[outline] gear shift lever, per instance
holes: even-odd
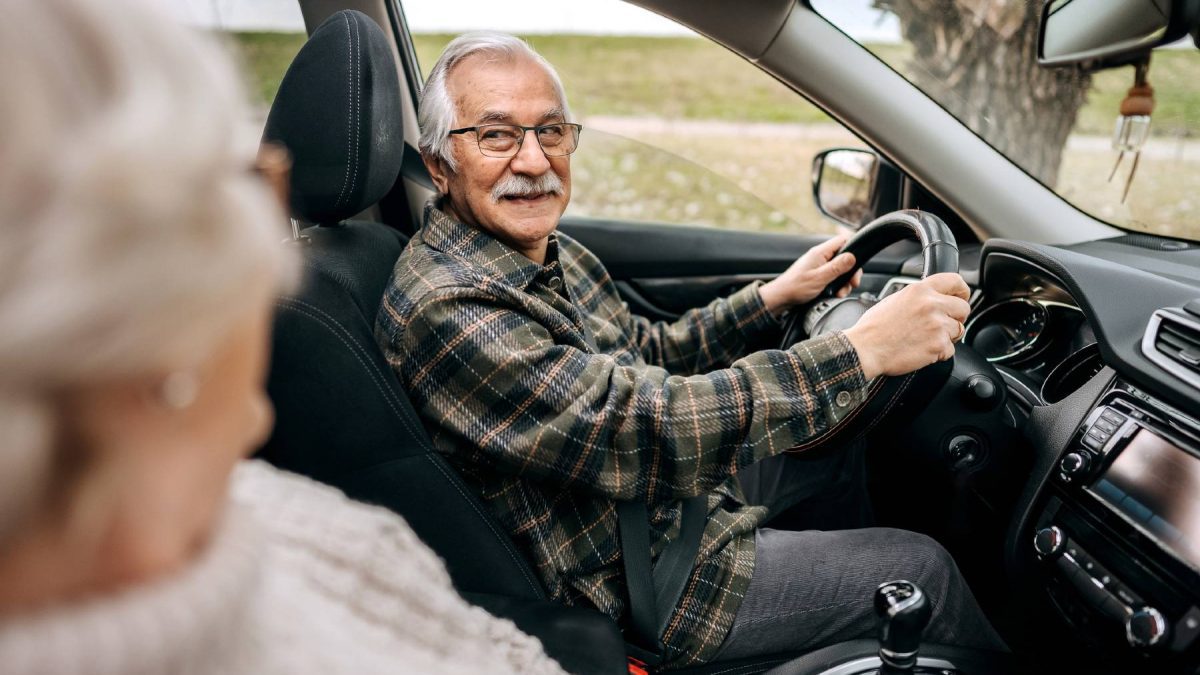
[[[897,580],[881,584],[874,593],[874,605],[880,628],[880,643],[879,656],[882,662],[879,675],[911,674],[914,670],[923,633],[931,617],[932,609],[927,597],[917,585],[909,581]]]

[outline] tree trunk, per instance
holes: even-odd
[[[914,49],[906,74],[913,82],[990,144],[1049,187],[1055,186],[1065,144],[1090,86],[1090,77],[1070,69],[1048,69],[1037,66],[1037,28],[1040,3],[1023,0],[875,0],[875,7],[892,12],[899,18],[904,38]]]

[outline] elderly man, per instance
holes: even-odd
[[[628,624],[627,590],[616,503],[646,503],[650,514],[650,546],[656,558],[680,534],[681,502],[700,495],[707,518],[690,578],[661,635],[668,664],[683,664],[808,648],[872,633],[874,622],[870,602],[875,585],[898,576],[919,582],[934,598],[935,616],[928,633],[931,640],[985,647],[1001,646],[946,552],[927,537],[899,530],[793,531],[759,529],[768,509],[747,505],[733,477],[740,470],[803,442],[832,426],[864,398],[868,379],[901,374],[949,357],[967,314],[967,287],[957,275],[939,275],[908,287],[873,308],[851,329],[781,349],[748,353],[747,345],[777,329],[779,312],[809,300],[854,264],[850,255],[835,256],[840,240],[817,246],[771,283],[756,283],[666,325],[631,315],[599,259],[556,229],[571,194],[570,155],[578,144],[580,127],[573,122],[555,69],[520,40],[501,34],[479,33],[450,42],[433,69],[420,101],[421,153],[440,196],[426,206],[423,226],[399,260],[377,320],[376,335],[441,452],[446,454],[532,561],[553,600],[590,605]]]

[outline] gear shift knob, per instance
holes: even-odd
[[[883,583],[875,590],[874,605],[880,628],[880,645],[879,656],[883,663],[880,673],[884,675],[896,673],[911,673],[916,664],[918,652],[923,633],[931,617],[932,607],[927,597],[917,585],[909,581],[897,580]]]

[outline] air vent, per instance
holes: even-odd
[[[1200,322],[1186,314],[1169,310],[1159,310],[1152,316],[1142,343],[1142,350],[1148,358],[1166,370],[1196,387],[1200,387]]]

